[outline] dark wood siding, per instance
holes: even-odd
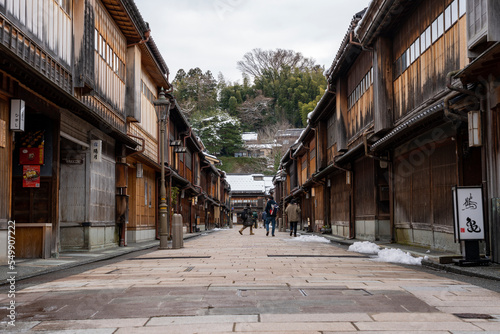
[[[0,126],[2,127],[0,130],[0,196],[1,200],[0,203],[0,223],[2,220],[6,221],[10,218],[11,178],[11,150],[12,150],[11,146],[12,140],[9,129],[9,110],[7,101],[0,99]]]
[[[467,63],[466,36],[466,21],[465,16],[459,17],[457,5],[453,7],[456,12],[455,18],[459,18],[449,27],[445,28],[444,12],[446,7],[453,1],[445,0],[436,1],[426,0],[408,17],[394,36],[393,41],[394,77],[394,98],[395,120],[404,116],[441,91],[445,89],[447,73],[464,67]],[[433,22],[438,19],[440,30],[434,29]],[[432,38],[435,30],[441,32],[436,39]],[[424,33],[431,27],[429,36]],[[427,40],[430,35],[431,41]]]
[[[374,169],[374,160],[370,158],[360,158],[354,165],[354,187],[355,215],[356,219],[373,219],[376,213],[375,200],[375,195],[374,188],[375,190]]]
[[[341,172],[332,176],[330,189],[331,193],[330,209],[330,219],[333,225],[347,225],[349,221],[350,209],[350,185],[346,185],[346,176],[345,172]]]
[[[364,52],[358,58],[347,75],[348,123],[347,135],[349,140],[351,140],[357,135],[359,135],[360,131],[373,121],[373,97],[372,80],[373,76],[372,65],[372,56],[371,52]]]
[[[439,143],[433,143],[426,146],[417,148],[396,157],[394,163],[395,223],[402,227],[431,230],[430,229],[452,232],[453,218],[451,204],[451,187],[457,184],[457,170],[455,141],[448,139]]]

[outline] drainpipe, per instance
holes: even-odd
[[[352,29],[349,35],[349,44],[350,44],[361,47],[362,50],[365,51],[372,52],[375,50],[372,48],[367,47],[360,43],[353,40],[353,31]]]
[[[491,218],[492,214],[490,214],[491,207],[491,203],[489,199],[488,192],[488,184],[487,177],[488,173],[487,162],[487,145],[491,145],[488,141],[482,140],[483,145],[481,147],[482,176],[483,196],[483,203],[486,203],[485,218],[485,255],[489,258],[491,258],[491,243],[490,238]],[[480,103],[480,110],[481,124],[486,124],[485,120],[486,116],[485,109],[486,111],[488,107],[486,98],[483,96],[481,96]],[[485,134],[481,130],[481,135],[485,138]]]
[[[331,90],[331,84],[329,80],[328,79],[327,77],[327,92],[331,94],[336,95],[336,92]]]
[[[186,145],[186,138],[190,137],[192,132],[192,128],[190,127],[188,132],[186,132],[186,134],[183,138],[183,144],[185,148]],[[181,135],[183,135],[182,133]]]
[[[142,137],[136,136],[129,133],[126,134],[129,136],[138,139],[141,141],[142,141],[141,148],[141,150],[136,151],[125,156],[126,157],[131,157],[139,154],[144,153],[145,149],[145,139]]]
[[[139,42],[130,44],[127,45],[127,47],[143,44],[148,42],[150,38],[151,29],[148,29],[148,30],[144,32],[144,34],[142,38]],[[168,83],[168,80],[167,81]]]
[[[447,118],[461,121],[466,122],[468,121],[467,117],[455,114],[451,111],[450,106],[450,100],[455,97],[462,93],[467,95],[476,97],[475,93],[466,89],[456,87],[451,84],[451,78],[462,70],[456,70],[447,73],[446,80],[446,86],[449,90],[454,91],[449,94],[443,99],[444,105],[444,116]]]
[[[365,156],[379,161],[390,162],[390,159],[378,157],[373,154],[369,153],[367,138],[367,135],[372,133],[375,131],[371,130],[368,130],[368,129],[363,132],[363,140],[365,152]]]

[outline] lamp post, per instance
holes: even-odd
[[[165,142],[166,123],[169,116],[170,106],[170,100],[166,98],[163,88],[161,88],[158,99],[154,101],[155,111],[160,123],[160,160],[161,176],[159,212],[160,218],[160,249],[168,249],[168,210],[166,198],[165,175],[165,148],[164,150]]]

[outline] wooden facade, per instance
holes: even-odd
[[[468,130],[467,112],[484,107],[486,119],[495,123],[499,89],[491,89],[494,79],[487,72],[498,73],[498,47],[493,37],[500,28],[494,15],[483,16],[475,20],[492,30],[471,44],[471,33],[467,30],[468,14],[480,7],[468,6],[466,0],[420,1],[394,4],[388,0],[372,1],[368,8],[355,14],[339,50],[327,74],[328,88],[311,115],[305,134],[309,132],[315,135],[303,135],[281,160],[280,172],[275,181],[284,204],[296,197],[302,202],[302,223],[312,222],[313,232],[322,224],[339,237],[399,242],[460,253],[460,245],[454,238],[451,186],[480,186],[488,183],[488,196],[483,199],[491,212],[495,208],[498,189],[497,151],[495,125],[487,125],[483,130],[486,136],[482,146],[471,146]],[[487,225],[492,237],[482,244],[483,253],[500,254],[498,245],[499,231],[495,226],[500,219],[487,213]],[[481,93],[481,85],[489,87],[487,96]],[[489,0],[478,1],[478,6],[488,6]],[[316,147],[315,153],[304,148]]]
[[[475,4],[467,2],[467,23],[470,29],[467,29],[467,49],[471,62],[457,74],[462,84],[476,87],[476,95],[481,100],[475,109],[480,111],[481,127],[481,146],[470,152],[464,152],[463,159],[463,173],[459,176],[464,184],[477,184],[477,174],[482,176],[484,195],[484,204],[488,209],[486,225],[489,237],[485,242],[486,254],[491,256],[492,261],[500,263],[500,255],[500,152],[498,143],[500,143],[499,128],[500,122],[500,90],[498,85],[500,54],[499,39],[500,25],[498,19],[500,14],[494,2],[482,0]],[[481,161],[481,167],[476,163],[471,163],[472,160]],[[476,173],[479,167],[482,173]],[[486,15],[479,15],[479,13],[486,13]],[[471,25],[471,21],[477,24]]]
[[[9,222],[16,221],[16,258],[57,256],[61,250],[90,250],[155,239],[158,233],[158,205],[160,170],[165,167],[171,212],[183,213],[187,232],[193,232],[197,217],[208,217],[207,228],[222,224],[228,211],[228,187],[223,176],[205,156],[202,146],[173,98],[167,121],[166,164],[160,167],[159,126],[154,103],[161,89],[171,90],[168,69],[153,40],[149,38],[150,30],[133,2],[128,0],[0,0],[0,244],[7,245]],[[24,129],[12,129],[11,100],[24,101],[25,120]],[[7,249],[0,248],[0,262],[7,263]],[[180,141],[180,146],[170,145],[171,141]]]

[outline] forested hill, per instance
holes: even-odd
[[[268,51],[255,49],[246,54],[237,65],[242,73],[242,82],[228,83],[221,72],[216,80],[210,71],[203,72],[200,68],[193,68],[186,72],[182,69],[178,71],[173,82],[175,97],[209,152],[218,156],[232,156],[242,148],[241,132],[252,132],[272,133],[276,127],[285,128],[304,127],[307,123],[307,114],[312,111],[323,94],[326,87],[326,80],[323,74],[324,68],[316,64],[313,59],[306,58],[294,51],[280,49]]]
[[[234,174],[263,174],[269,176],[275,175],[275,171],[273,166],[268,166],[268,159],[264,158],[259,158],[241,157],[237,158],[233,157],[228,157],[220,156],[221,164],[218,168],[227,173]]]

